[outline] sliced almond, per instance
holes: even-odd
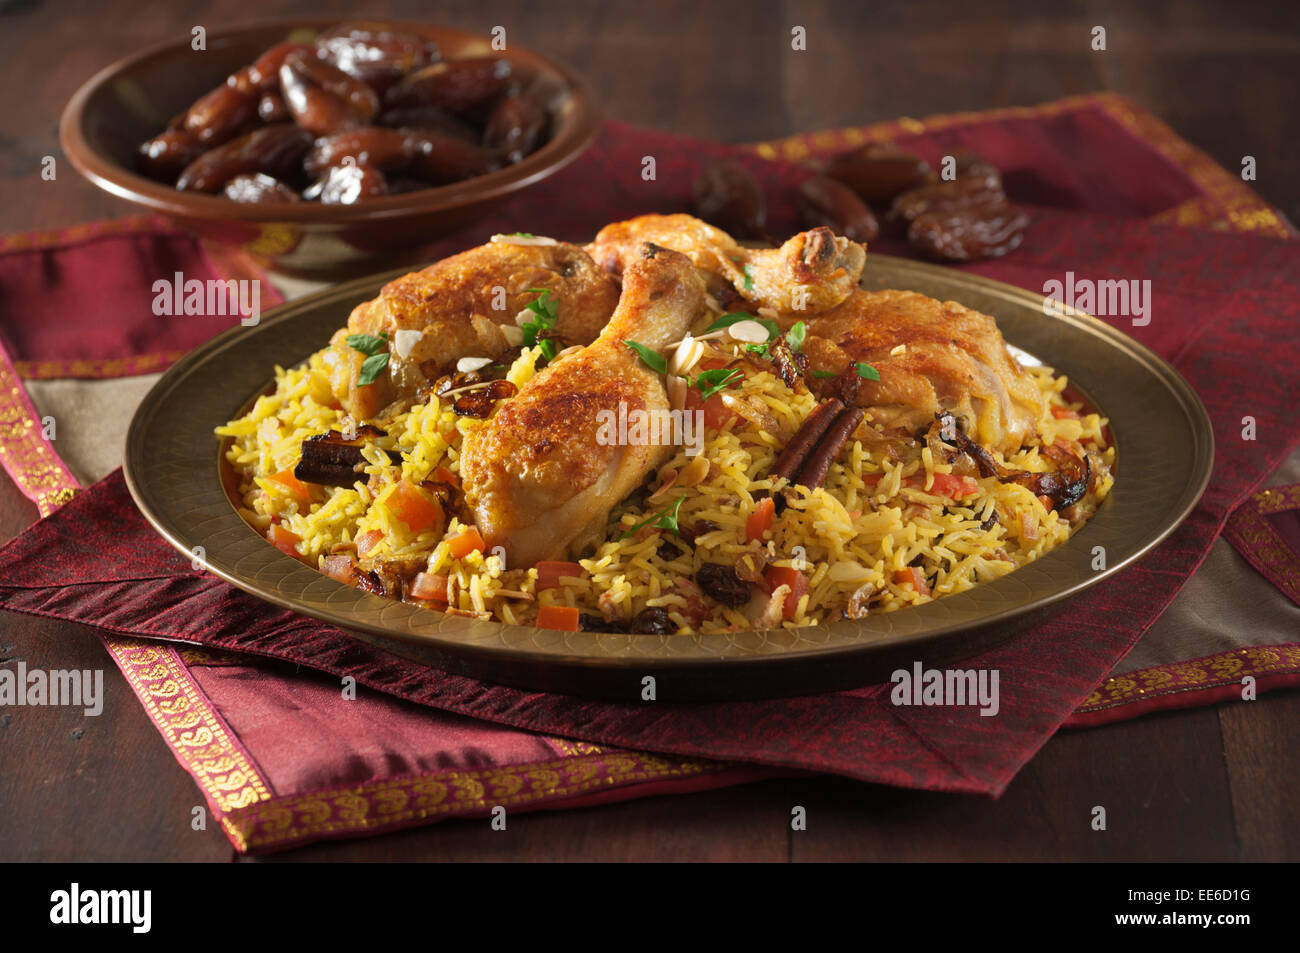
[[[490,238],[491,243],[524,246],[553,246],[558,244],[555,239],[544,236],[499,234],[495,234]]]
[[[538,317],[535,313],[527,308],[524,308],[515,315],[515,324],[521,327],[525,324],[535,321]]]
[[[890,352],[889,352],[891,356],[899,356],[907,352],[907,344],[900,344],[892,348]]]
[[[726,330],[731,338],[738,341],[757,344],[767,342],[769,335],[768,329],[758,322],[753,320],[741,320],[729,326]]]
[[[687,382],[681,377],[670,375],[667,379],[667,393],[671,410],[681,410],[685,409],[688,387]]]
[[[500,325],[499,327],[502,334],[511,347],[518,347],[522,345],[524,336],[522,329],[518,326],[514,325]]]
[[[829,567],[828,575],[833,581],[849,583],[860,583],[871,577],[871,571],[857,562],[850,560],[843,560],[832,563]]]
[[[486,357],[463,357],[458,360],[456,367],[458,372],[465,373],[471,373],[491,364],[492,360]]]
[[[704,352],[704,344],[688,334],[678,345],[669,364],[670,373],[683,376],[687,375],[699,361]]]
[[[697,485],[707,477],[710,469],[709,461],[700,453],[692,458],[690,462],[679,471],[677,478],[677,485],[683,487],[692,487]]]
[[[680,471],[671,470],[661,476],[661,481],[659,486],[647,499],[656,502],[669,490],[679,483]]]
[[[393,336],[393,351],[399,359],[406,359],[410,354],[413,348],[423,337],[423,331],[408,329],[397,329]]]

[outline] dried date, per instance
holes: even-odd
[[[968,261],[1001,256],[1019,246],[1029,221],[1028,216],[1022,211],[1007,205],[993,211],[973,207],[923,214],[912,222],[908,230],[908,240],[918,249],[936,258],[957,261]]]
[[[223,188],[223,194],[234,201],[253,204],[296,203],[301,201],[299,194],[273,177],[260,173],[251,173],[236,176],[228,181]]]
[[[918,156],[900,152],[890,144],[870,144],[833,157],[826,164],[823,174],[846,185],[867,203],[886,204],[896,196],[933,180],[933,174],[928,164]]]
[[[454,137],[423,129],[417,130],[401,130],[406,136],[411,156],[408,172],[414,176],[432,184],[444,184],[482,175],[500,167],[500,160],[492,153],[478,146]]]
[[[223,84],[201,97],[186,111],[182,127],[203,146],[212,147],[228,141],[244,131],[257,120],[257,100],[254,96],[228,85]]]
[[[303,193],[304,199],[319,201],[323,204],[352,205],[389,194],[386,178],[378,168],[349,161],[325,170],[322,177]]]
[[[142,144],[138,150],[137,167],[142,173],[152,178],[173,183],[184,169],[204,152],[204,148],[192,135],[180,129],[172,129],[164,132]]]
[[[524,93],[518,93],[504,97],[495,107],[488,118],[483,137],[483,146],[505,157],[508,162],[517,162],[536,149],[547,125],[548,117],[546,112],[534,98]]]
[[[408,135],[398,130],[377,126],[362,126],[317,139],[308,153],[304,164],[308,173],[313,176],[321,175],[330,167],[342,164],[345,159],[351,159],[358,163],[371,166],[385,173],[404,169],[413,157],[413,146]]]
[[[802,182],[798,189],[798,199],[804,223],[810,228],[828,226],[838,234],[860,243],[865,243],[876,239],[879,234],[879,224],[874,214],[858,194],[841,182],[828,176],[814,176]]]
[[[192,161],[181,173],[176,184],[177,189],[216,193],[234,176],[260,172],[281,180],[290,180],[299,172],[302,160],[312,142],[311,134],[293,125],[281,124],[259,129],[207,152]]]
[[[766,239],[767,202],[762,187],[746,167],[736,160],[728,158],[710,162],[704,167],[693,183],[693,206],[698,217],[742,239]]]
[[[302,52],[293,52],[286,57],[280,67],[281,94],[296,124],[318,136],[328,135],[340,130],[369,123],[378,112],[379,98],[373,89],[332,65]]]
[[[459,60],[438,62],[408,75],[386,92],[385,108],[407,108],[429,106],[455,114],[468,113],[501,94],[506,88],[514,73],[512,64],[507,60],[496,57],[474,57]]]
[[[414,34],[390,29],[384,23],[355,22],[341,24],[323,33],[316,42],[317,55],[346,73],[369,85],[381,96],[407,74],[439,61],[440,53],[437,44]]]

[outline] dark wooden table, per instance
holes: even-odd
[[[1259,160],[1258,191],[1300,221],[1300,116],[1293,101],[1300,53],[1300,13],[1294,3],[1234,7],[1216,3],[855,3],[547,2],[485,0],[438,12],[449,25],[486,32],[504,24],[510,40],[569,62],[599,90],[608,113],[625,120],[733,142],[897,117],[1025,104],[1109,88],[1135,98],[1230,169],[1249,153]],[[1053,738],[998,801],[896,790],[827,778],[783,780],[680,797],[655,798],[586,810],[514,816],[507,834],[491,832],[485,822],[449,822],[400,834],[314,846],[276,856],[276,860],[476,859],[686,860],[951,859],[1294,859],[1300,856],[1295,790],[1300,789],[1300,693],[1278,693],[1262,700],[1172,713]],[[192,832],[189,812],[202,801],[89,628],[0,612],[0,659],[23,658],[31,668],[106,668],[106,705],[98,719],[64,708],[0,710],[0,860],[111,859],[231,860],[235,855],[219,831]],[[126,52],[186,34],[194,24],[214,29],[276,14],[366,12],[427,18],[421,3],[213,2],[145,6],[122,0],[82,3],[0,2],[0,73],[5,89],[0,145],[0,233],[56,227],[128,211],[61,162],[54,183],[39,179],[41,157],[58,153],[56,127],[61,107],[81,81]],[[35,508],[0,477],[0,538],[17,534],[35,518]],[[788,39],[792,25],[806,26],[809,50],[792,55]],[[1096,804],[1107,808],[1108,831],[1094,833],[1088,821]],[[808,809],[807,832],[788,829],[793,805]],[[1089,31],[1106,26],[1109,51],[1092,52]]]

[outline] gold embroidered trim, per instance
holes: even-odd
[[[34,501],[43,518],[70,500],[81,487],[52,448],[43,434],[39,420],[35,417],[22,384],[13,370],[6,353],[0,347],[0,462],[21,491]]]
[[[732,768],[724,763],[667,758],[645,753],[630,752],[594,754],[541,763],[398,778],[303,795],[277,798],[232,811],[221,823],[240,850],[285,844],[315,836],[364,831],[395,824],[469,812],[486,812],[497,806],[508,808],[635,783],[702,775]]]
[[[1203,658],[1151,667],[1108,679],[1092,693],[1075,712],[1080,714],[1107,709],[1153,697],[1240,683],[1244,676],[1262,677],[1271,675],[1300,673],[1300,645],[1278,645],[1237,649]]]
[[[165,740],[218,810],[223,814],[272,797],[269,787],[257,768],[232,739],[222,719],[209,705],[173,647],[141,640],[116,636],[104,639],[108,648]]]

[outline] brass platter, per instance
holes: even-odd
[[[128,430],[124,467],[129,490],[146,518],[174,546],[232,584],[270,603],[323,620],[368,643],[441,669],[527,689],[636,701],[647,676],[654,676],[658,700],[708,700],[799,695],[847,688],[887,679],[896,668],[945,665],[987,649],[1031,628],[1068,598],[1120,571],[1157,545],[1191,512],[1207,485],[1213,464],[1213,435],[1204,406],[1186,381],[1158,355],[1093,317],[1045,315],[1042,297],[1005,284],[943,267],[871,254],[861,283],[868,289],[910,289],[991,314],[1018,355],[1050,365],[1110,421],[1118,459],[1114,489],[1092,520],[1059,548],[1005,576],[922,606],[819,627],[708,635],[666,636],[553,631],[445,615],[348,588],[278,551],[241,520],[222,489],[220,442],[212,432],[268,387],[273,365],[294,366],[325,343],[353,309],[406,269],[352,281],[285,304],[264,315],[257,327],[234,327],[190,353],[167,371],[141,403]],[[1106,568],[1094,570],[1099,546]]]

